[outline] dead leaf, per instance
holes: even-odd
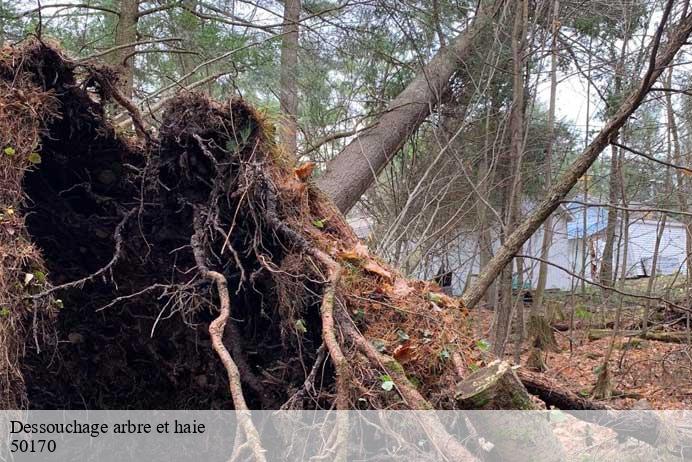
[[[302,181],[306,181],[311,175],[314,169],[316,164],[313,162],[306,162],[300,166],[295,169],[294,172],[298,179]]]
[[[402,278],[399,278],[395,281],[392,292],[395,296],[404,298],[410,294],[413,290],[408,284],[406,280]]]
[[[368,258],[368,250],[366,246],[362,243],[358,243],[351,249],[343,251],[339,254],[340,257],[348,261],[357,261],[362,260]]]
[[[384,268],[378,263],[372,260],[370,260],[362,266],[364,270],[382,277],[388,280],[392,280],[392,274]]]
[[[428,299],[435,304],[440,305],[447,308],[453,308],[458,306],[457,300],[445,294],[437,292],[428,292]]]
[[[412,359],[415,351],[415,348],[411,346],[410,341],[405,343],[397,346],[394,351],[393,356],[398,362],[403,364]]]

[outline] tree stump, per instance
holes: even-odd
[[[477,432],[493,445],[486,460],[534,460],[557,461],[564,460],[563,448],[553,433],[545,414],[538,412],[516,412],[520,411],[536,411],[537,407],[533,403],[528,392],[517,376],[511,365],[505,361],[495,360],[486,367],[473,373],[465,380],[457,385],[456,400],[460,408],[468,410],[467,417]],[[503,410],[505,412],[482,412]]]

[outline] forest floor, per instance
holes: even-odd
[[[669,409],[692,409],[692,345],[620,337],[616,341],[610,365],[613,376],[613,397],[607,404],[616,408],[627,409],[634,408]],[[556,338],[561,349],[560,353],[548,353],[545,360],[549,369],[544,374],[566,388],[587,398],[596,381],[597,373],[603,362],[610,338],[589,341],[588,336],[588,328],[577,328],[572,333],[556,331]],[[474,329],[478,331],[479,338],[489,339],[489,330],[493,312],[489,310],[481,310],[471,313]],[[521,364],[525,366],[528,355],[528,342],[524,342],[524,347],[521,354]],[[515,348],[511,342],[507,348],[507,357],[512,358]]]

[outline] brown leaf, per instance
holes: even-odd
[[[298,179],[302,181],[306,181],[311,175],[314,169],[316,164],[313,162],[306,162],[300,166],[295,169],[294,172]]]
[[[388,280],[392,280],[392,274],[384,268],[378,263],[372,260],[370,260],[364,264],[363,267],[364,270],[382,277]]]
[[[408,284],[406,280],[402,278],[399,278],[395,281],[392,292],[395,296],[404,298],[410,294],[414,290]]]
[[[362,243],[358,243],[351,249],[344,251],[340,252],[339,256],[344,259],[350,261],[357,261],[362,260],[368,257],[368,251],[366,246]]]
[[[412,359],[415,349],[416,348],[412,347],[410,341],[405,343],[397,346],[393,352],[393,356],[398,362],[403,364]]]

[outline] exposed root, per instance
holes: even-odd
[[[301,402],[304,397],[308,394],[314,396],[316,392],[315,387],[315,380],[318,372],[323,366],[323,362],[325,361],[327,352],[324,343],[322,343],[316,353],[316,358],[312,367],[301,388],[295,393],[281,406],[281,410],[291,410],[295,404]]]
[[[112,257],[109,262],[98,270],[80,279],[56,286],[54,286],[37,294],[27,296],[27,298],[33,299],[37,299],[45,297],[57,291],[72,288],[80,288],[86,283],[95,279],[107,273],[118,261],[121,256],[123,243],[122,231],[128,220],[137,209],[132,209],[125,214],[121,221],[117,226],[114,233],[115,247]]]
[[[204,250],[204,234],[201,227],[199,214],[195,215],[195,233],[191,239],[191,244],[197,265],[202,276],[215,283],[220,301],[220,309],[218,317],[209,324],[209,331],[213,348],[219,357],[228,375],[230,391],[237,414],[240,426],[244,433],[255,460],[259,462],[265,462],[266,460],[258,432],[251,420],[250,413],[243,394],[239,369],[224,344],[223,339],[224,330],[230,314],[230,300],[226,278],[220,273],[209,269],[206,264]]]

